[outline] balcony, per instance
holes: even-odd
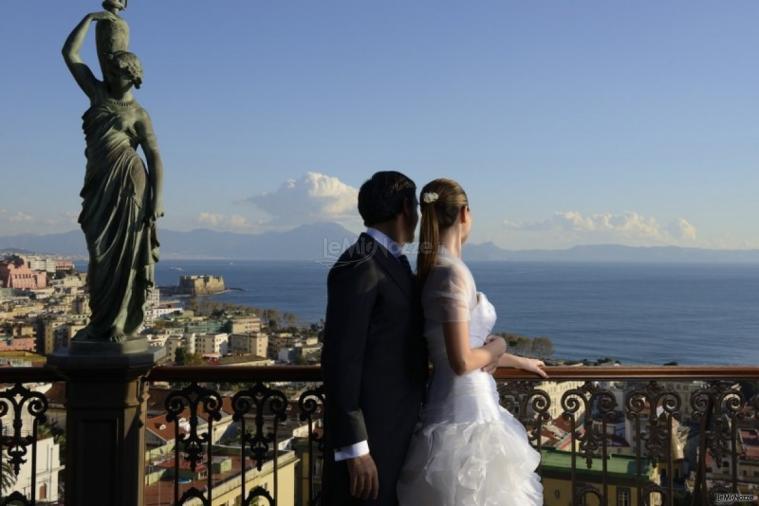
[[[106,498],[109,475],[121,484],[139,483],[129,494],[133,505],[320,505],[323,430],[321,418],[324,399],[318,367],[229,367],[155,367],[133,381],[135,388],[122,390],[134,400],[135,424],[122,426],[128,458],[120,463],[108,460],[114,433],[104,430],[73,435],[71,422],[85,411],[95,412],[108,400],[96,395],[74,401],[63,394],[68,386],[82,378],[65,377],[52,367],[0,369],[1,469],[4,485],[0,505],[75,504],[72,491],[85,476],[88,504],[127,504],[121,497],[111,502]],[[545,505],[634,506],[718,504],[718,493],[731,504],[755,504],[759,488],[759,398],[756,393],[759,367],[613,367],[559,367],[547,368],[552,381],[542,381],[517,370],[500,369],[496,374],[503,405],[524,423],[532,443],[544,456],[538,470],[543,480]],[[62,463],[47,470],[50,451],[43,449],[44,433],[51,425],[61,431],[55,440],[66,448],[60,452]],[[82,449],[83,441],[102,445],[102,452]],[[54,488],[52,474],[60,473],[60,485]],[[95,384],[108,379],[90,378]]]

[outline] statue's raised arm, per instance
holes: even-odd
[[[91,25],[93,21],[101,21],[110,19],[114,17],[113,13],[106,11],[87,14],[73,30],[65,41],[62,51],[64,60],[77,83],[87,96],[91,98],[94,96],[97,87],[100,82],[96,78],[91,70],[83,61],[80,55],[80,51]]]

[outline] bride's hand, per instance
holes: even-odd
[[[543,361],[536,359],[528,358],[524,357],[520,359],[519,367],[520,369],[537,374],[544,378],[548,378],[548,374],[544,370],[545,365]]]
[[[481,370],[489,374],[493,374],[498,368],[498,360],[496,360],[481,368],[483,369]]]

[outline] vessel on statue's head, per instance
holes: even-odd
[[[115,14],[122,10],[126,9],[128,4],[128,0],[104,0],[102,4],[103,8]]]
[[[105,73],[110,55],[122,52],[128,51],[130,40],[130,31],[129,26],[125,20],[117,15],[120,11],[126,9],[127,5],[127,0],[105,0],[102,5],[109,12],[114,15],[109,19],[99,21],[96,26],[96,43],[97,53],[101,69]]]

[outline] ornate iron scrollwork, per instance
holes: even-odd
[[[664,487],[656,484],[651,483],[642,488],[642,500],[644,506],[651,506],[651,494],[659,494],[660,499],[659,504],[666,504],[667,496],[668,498],[667,491]]]
[[[549,412],[551,401],[549,394],[545,391],[536,387],[535,381],[525,380],[518,380],[499,384],[499,394],[504,407],[517,417],[527,430],[530,441],[536,446],[540,447],[542,425],[552,420]]]
[[[574,450],[574,441],[579,442],[580,453],[585,457],[588,469],[592,468],[592,458],[597,457],[606,458],[606,443],[609,436],[605,432],[594,427],[593,421],[597,420],[603,423],[613,421],[614,412],[617,405],[615,396],[608,390],[602,388],[595,383],[587,381],[580,387],[566,391],[561,397],[561,406],[564,411],[563,416],[576,422],[576,416],[582,407],[584,411],[582,423],[582,431],[574,430],[571,436]],[[594,416],[594,410],[599,414]]]
[[[21,383],[17,383],[11,388],[0,392],[0,420],[12,411],[12,433],[8,435],[3,433],[0,440],[9,457],[9,461],[15,474],[18,475],[22,464],[26,463],[29,446],[36,444],[36,435],[37,425],[46,421],[46,413],[48,406],[48,402],[44,395],[26,388]],[[33,420],[32,434],[22,435],[23,425],[22,414],[25,407]]]
[[[20,492],[16,491],[0,501],[0,506],[32,506],[33,503],[29,500]]]
[[[324,435],[311,429],[317,419],[315,416],[318,412],[321,405],[323,409],[325,398],[325,393],[323,385],[316,388],[304,391],[299,398],[298,403],[300,421],[308,421],[309,425],[309,439],[318,444],[318,450],[324,451]]]
[[[648,409],[648,417],[646,434],[642,434],[639,429],[635,437],[640,437],[644,441],[648,456],[664,461],[669,459],[671,451],[671,425],[673,420],[680,420],[681,400],[679,394],[671,390],[667,390],[659,382],[651,381],[644,387],[635,389],[627,395],[625,402],[626,415],[629,420],[636,422],[636,428],[640,429],[639,423],[644,413]]]
[[[178,430],[176,436],[176,444],[182,444],[185,454],[185,459],[189,461],[191,470],[195,471],[198,463],[202,460],[203,446],[212,444],[210,432],[198,433],[198,407],[202,406],[210,421],[217,421],[221,419],[222,396],[217,392],[194,383],[180,390],[171,392],[164,401],[167,412],[166,420],[175,423],[179,428],[179,417],[188,407],[190,412],[189,423],[189,430],[184,434],[180,435]],[[175,462],[175,466],[179,469],[179,462]]]
[[[241,444],[244,452],[246,445],[250,450],[258,470],[261,470],[271,445],[274,441],[274,435],[272,431],[264,435],[264,418],[268,410],[268,415],[272,416],[275,424],[286,420],[288,403],[287,398],[282,391],[272,389],[261,383],[258,383],[251,388],[240,391],[233,396],[232,403],[234,413],[233,419],[240,422],[255,406],[255,432],[251,433],[244,429],[245,425],[240,425],[244,428],[241,437]]]
[[[211,503],[207,497],[198,489],[193,487],[185,491],[177,502],[177,506],[181,506],[192,499],[197,499],[201,501],[204,506],[211,506]]]
[[[313,506],[320,503],[321,497],[321,490],[315,492],[314,485],[315,463],[316,459],[313,447],[314,442],[317,446],[319,457],[323,459],[325,448],[325,438],[323,430],[320,432],[314,429],[315,424],[320,407],[322,408],[322,415],[325,399],[325,392],[323,384],[315,388],[306,390],[300,395],[298,402],[299,415],[300,421],[308,421],[309,449],[309,493],[308,502],[309,506]]]
[[[242,504],[242,506],[253,506],[255,501],[260,498],[262,498],[266,500],[268,506],[275,506],[275,501],[268,490],[260,486],[258,486],[251,490],[247,497]]]
[[[735,442],[735,436],[734,432],[735,424],[741,417],[741,410],[744,400],[740,387],[736,383],[727,381],[713,381],[705,388],[695,391],[690,398],[694,420],[703,421],[706,416],[711,423],[707,424],[705,434],[708,449],[717,461],[721,461],[731,455]]]
[[[691,403],[694,419],[700,421],[703,432],[700,436],[702,440],[699,449],[699,465],[695,487],[699,494],[705,496],[721,493],[736,492],[738,485],[738,462],[737,455],[738,423],[744,419],[745,415],[743,411],[744,397],[739,384],[729,381],[711,381],[707,387],[695,391],[691,396]],[[707,491],[706,478],[706,458],[710,451],[717,467],[721,467],[722,462],[729,457],[731,461],[731,488],[724,483],[716,482]]]
[[[598,504],[604,504],[602,499],[602,495],[600,491],[595,487],[591,485],[586,485],[577,489],[575,493],[575,501],[573,501],[573,504],[580,504],[582,505],[587,504],[587,496],[593,496],[597,498]]]

